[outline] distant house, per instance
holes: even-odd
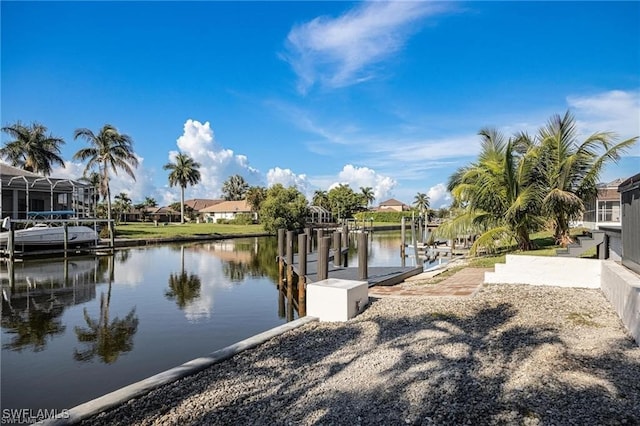
[[[169,222],[180,222],[181,218],[181,213],[168,207],[146,207],[142,215],[146,219],[156,222],[164,223]]]
[[[90,216],[93,210],[91,203],[92,196],[94,189],[88,184],[72,179],[43,176],[14,167],[4,163],[0,163],[0,207],[1,217],[10,217],[14,219],[25,219],[28,211],[74,210],[78,216],[85,217]]]
[[[224,199],[190,199],[185,201],[185,207],[189,207],[189,208],[193,209],[194,213],[198,214],[202,209],[224,202]]]
[[[224,201],[199,210],[199,213],[206,222],[211,222],[216,223],[221,220],[231,220],[240,214],[247,214],[252,216],[253,220],[257,220],[257,215],[251,211],[250,205],[244,199],[239,201]]]
[[[583,226],[592,229],[597,229],[601,226],[621,225],[621,205],[620,194],[618,190],[619,185],[623,182],[623,179],[617,179],[611,182],[599,184],[597,196],[595,200],[589,200],[585,201],[585,211],[583,215]]]
[[[398,212],[411,210],[411,207],[395,199],[390,199],[380,203],[376,211],[396,211]]]

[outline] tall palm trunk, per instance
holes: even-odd
[[[112,208],[110,188],[108,172],[107,164],[105,162],[103,172],[103,178],[106,191],[107,203],[108,227],[110,238],[114,233],[112,222]]]
[[[184,193],[185,187],[183,186],[181,186],[181,224],[184,224],[184,209],[185,211],[184,204]]]
[[[525,251],[531,250],[535,248],[529,237],[529,229],[526,227],[519,227],[516,231],[517,238],[518,242],[518,249]]]
[[[554,228],[555,239],[557,244],[562,245],[560,246],[565,247],[573,242],[570,235],[569,227],[568,222],[564,219],[563,215],[557,215]]]

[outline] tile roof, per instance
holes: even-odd
[[[191,208],[197,212],[203,209],[211,206],[217,204],[224,202],[224,199],[190,199],[185,201],[185,205]]]
[[[249,204],[244,200],[237,201],[224,201],[208,207],[204,208],[199,211],[201,213],[215,213],[242,212],[246,213],[251,211]]]

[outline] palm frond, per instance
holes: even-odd
[[[504,244],[505,240],[513,240],[513,235],[508,226],[504,225],[502,226],[498,226],[487,230],[479,236],[470,248],[470,255],[477,255],[480,249],[484,249],[489,253],[493,253]]]

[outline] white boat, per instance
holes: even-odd
[[[40,248],[58,246],[63,246],[65,241],[65,232],[63,223],[47,220],[41,223],[35,222],[31,225],[23,229],[18,229],[14,230],[14,247],[18,248],[29,247],[38,247]],[[96,243],[99,239],[98,233],[91,227],[71,223],[67,223],[67,243],[71,247]],[[56,213],[58,219],[70,213],[66,211],[64,212],[39,212],[30,213],[31,217],[36,217],[36,213],[38,217],[42,217],[42,213],[47,213],[47,217],[53,217]],[[9,239],[9,231],[0,232],[0,247],[7,247]],[[3,227],[7,230],[9,221],[7,217],[3,222]]]
[[[14,231],[14,244],[16,247],[23,246],[36,246],[40,247],[53,246],[60,246],[64,245],[64,227],[60,226],[51,226],[47,224],[36,224],[29,228]],[[68,240],[68,244],[73,246],[94,243],[100,239],[96,231],[86,226],[67,226]],[[9,237],[9,232],[0,232],[0,245],[5,247],[8,243]]]

